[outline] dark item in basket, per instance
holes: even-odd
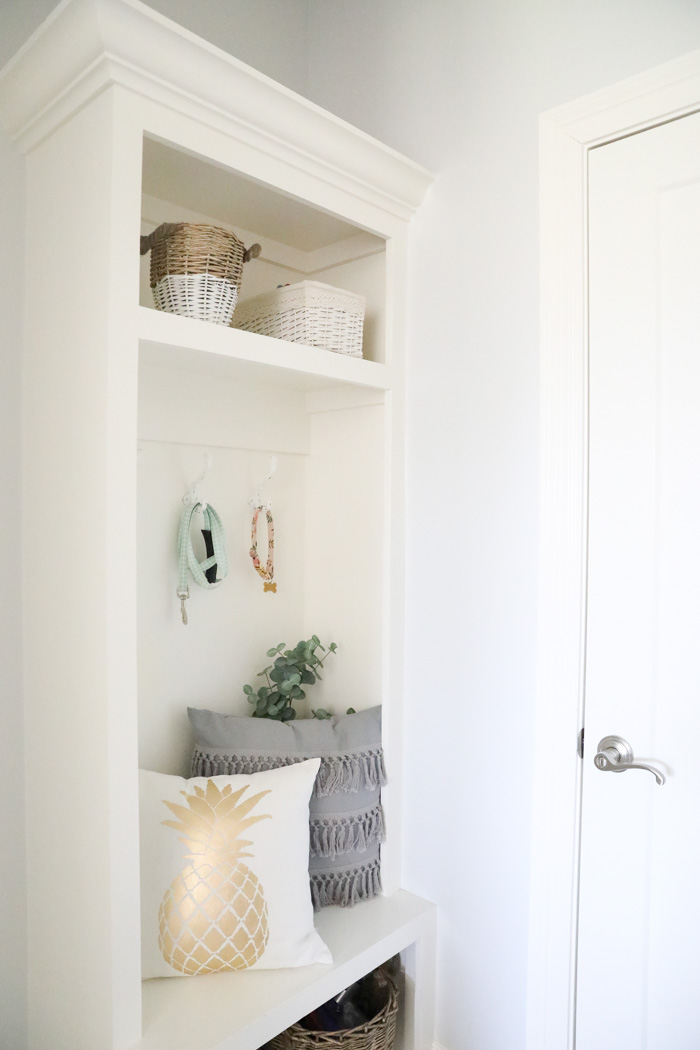
[[[345,1029],[353,1028],[366,1023],[371,1019],[371,1015],[364,1012],[358,1005],[356,997],[360,982],[357,982],[301,1019],[299,1023],[302,1027],[310,1031],[336,1032]]]
[[[380,967],[337,996],[273,1039],[268,1050],[392,1050],[394,1045],[398,1004],[398,990],[393,976],[384,967]],[[342,1007],[344,999],[352,994],[350,1001],[357,1014],[363,1014],[369,1019],[352,1027],[333,1030],[305,1027],[310,1024],[328,1023],[327,1014],[322,1017],[325,1006],[337,1011]]]

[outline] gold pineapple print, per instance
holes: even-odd
[[[268,791],[263,791],[244,800],[249,784],[236,791],[228,784],[221,789],[210,779],[204,788],[195,785],[192,795],[182,791],[187,805],[164,802],[177,819],[162,822],[182,833],[180,839],[190,851],[185,857],[192,862],[173,881],[164,896],[159,909],[159,947],[167,963],[187,975],[252,967],[264,953],[268,940],[268,909],[260,881],[241,859],[253,856],[245,849],[253,844],[240,838],[245,829],[271,814],[247,816]]]

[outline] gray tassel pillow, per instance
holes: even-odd
[[[384,838],[384,823],[379,790],[386,781],[381,740],[381,707],[324,720],[301,719],[286,723],[273,720],[224,715],[207,710],[187,708],[195,739],[191,775],[208,777],[225,774],[250,774],[318,757],[322,760],[310,802],[310,878],[312,899],[316,908],[334,904],[346,906],[375,896],[380,890],[380,844]]]

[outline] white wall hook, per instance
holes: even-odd
[[[205,457],[205,465],[203,471],[193,483],[189,491],[183,496],[182,503],[187,506],[198,503],[202,506],[200,508],[203,512],[207,507],[207,502],[197,495],[196,488],[204,482],[212,466],[212,458],[210,454],[206,452]]]
[[[268,474],[260,484],[256,492],[249,500],[249,504],[254,511],[256,509],[271,510],[271,500],[263,501],[262,488],[270,482],[276,471],[277,467],[277,457],[272,454],[269,458]]]

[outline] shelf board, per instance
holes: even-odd
[[[330,965],[315,965],[296,969],[245,971],[217,974],[196,978],[162,978],[143,982],[143,1037],[133,1050],[258,1050],[265,1042],[361,976],[415,942],[433,927],[435,906],[401,890],[388,897],[379,897],[350,909],[335,907],[323,909],[316,917],[317,929],[331,950],[334,962]]]
[[[216,376],[233,376],[248,382],[286,387],[309,392],[329,389],[338,385],[349,385],[382,391],[391,387],[391,369],[386,365],[305,345],[292,343],[241,330],[184,317],[141,306],[138,310],[138,328],[142,360],[148,364],[171,367]]]

